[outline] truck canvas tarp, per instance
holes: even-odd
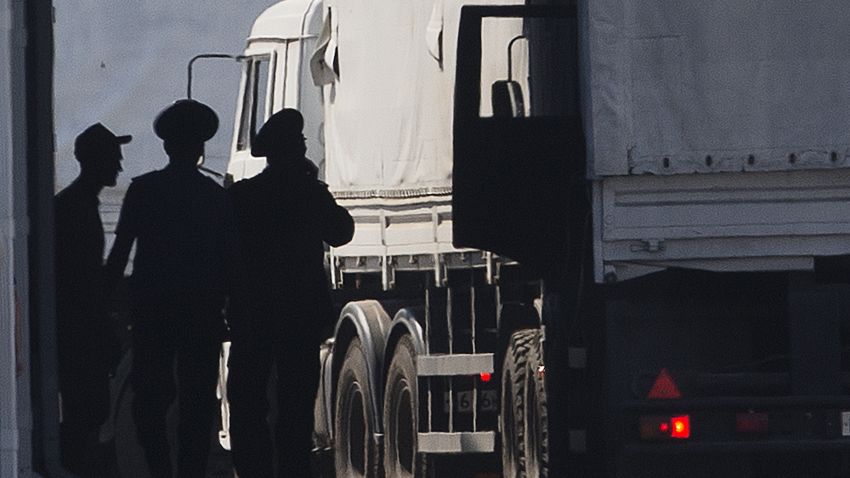
[[[850,127],[850,55],[848,51],[850,11],[843,2],[636,1],[600,0],[584,5],[584,115],[590,176],[595,180],[595,265],[597,281],[606,276],[625,278],[669,266],[722,270],[811,270],[814,256],[850,253],[850,217],[846,206],[850,193]]]
[[[413,198],[434,195],[448,195],[451,191],[452,157],[452,117],[456,40],[460,8],[466,2],[455,0],[438,0],[433,2],[331,1],[324,2],[327,13],[325,19],[329,40],[323,54],[333,62],[333,78],[325,88],[325,149],[327,157],[327,179],[332,189],[342,198]],[[491,61],[482,81],[490,82],[507,74],[507,66],[502,43],[521,33],[521,29],[514,28],[505,30],[487,46]],[[484,1],[476,3],[502,4],[511,2]],[[519,73],[524,65],[518,64],[514,66]]]

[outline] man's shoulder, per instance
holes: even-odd
[[[79,201],[75,200],[73,190],[69,191],[66,187],[54,196],[54,205],[55,213],[54,213],[56,221],[61,222],[62,220],[67,218],[69,211],[73,210]]]
[[[73,183],[66,187],[54,196],[54,203],[57,209],[71,209],[80,207],[89,202],[94,202],[96,205],[96,197],[94,201],[87,197],[77,183]]]
[[[198,182],[198,192],[212,201],[227,201],[227,192],[219,183],[212,178],[203,174],[199,173]]]
[[[269,184],[269,180],[268,175],[263,172],[248,178],[243,179],[232,184],[228,189],[230,194],[236,196],[241,196],[254,194],[267,188]]]
[[[213,190],[219,192],[223,192],[224,188],[215,180],[209,176],[204,174],[200,174],[201,179],[201,183],[205,185],[208,189]]]
[[[155,184],[161,181],[164,177],[164,170],[155,170],[133,177],[131,180],[131,187],[143,187]]]
[[[74,193],[72,187],[68,186],[55,194],[54,199],[55,204],[60,205],[65,204],[72,198]]]

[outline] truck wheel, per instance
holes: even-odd
[[[522,448],[525,456],[525,468],[526,476],[537,478],[548,478],[548,420],[547,397],[545,389],[545,375],[538,372],[543,363],[538,330],[533,330],[533,338],[528,349],[527,368],[525,390],[525,402],[523,422],[525,426],[524,440]]]
[[[500,416],[502,436],[502,454],[503,474],[505,478],[526,478],[526,459],[524,455],[525,443],[525,408],[528,367],[528,353],[536,338],[535,329],[515,331],[511,336],[503,363],[501,389],[501,402],[502,410]]]
[[[384,468],[387,477],[412,478],[426,478],[426,457],[417,453],[418,419],[418,393],[415,363],[415,348],[410,336],[402,336],[398,342],[388,370],[384,399],[383,416],[385,432]]]
[[[371,396],[366,359],[359,339],[355,338],[348,347],[338,378],[335,408],[334,426],[336,433],[334,452],[334,461],[337,478],[376,478],[376,448],[373,442]]]

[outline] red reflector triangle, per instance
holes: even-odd
[[[675,383],[672,377],[669,373],[666,368],[663,368],[656,379],[647,396],[648,399],[677,399],[682,398],[682,394]]]

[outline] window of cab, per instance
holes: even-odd
[[[236,148],[239,152],[249,149],[252,141],[258,131],[263,125],[268,115],[272,104],[271,71],[272,55],[251,56],[245,60],[245,65],[240,117]]]

